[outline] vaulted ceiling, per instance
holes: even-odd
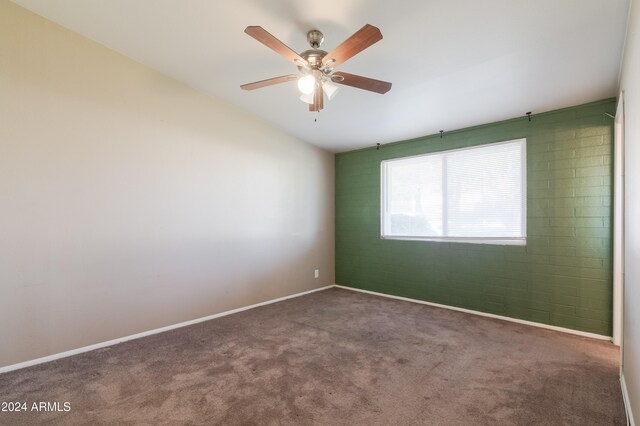
[[[299,138],[329,150],[339,152],[502,120],[524,115],[528,111],[536,113],[616,96],[629,0],[539,0],[532,2],[505,0],[389,0],[239,0],[226,2],[205,0],[13,0],[24,7],[199,90],[229,102],[256,115]],[[298,52],[308,49],[306,31],[316,28],[325,34],[324,50],[330,50],[368,22],[381,29],[384,39],[340,66],[338,70],[393,82],[391,92],[381,95],[344,86],[319,114],[308,112],[307,104],[301,103],[295,81],[250,92],[239,89],[241,84],[294,72],[293,65],[242,32],[247,25],[260,25]]]

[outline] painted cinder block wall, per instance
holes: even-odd
[[[418,139],[336,154],[336,282],[340,285],[422,300],[609,336],[612,332],[612,178],[613,120],[604,113],[615,114],[615,98],[533,116],[531,122],[525,117],[486,125]],[[527,138],[527,246],[387,240],[380,239],[380,164],[382,160],[515,139]]]

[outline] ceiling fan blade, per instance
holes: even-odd
[[[263,80],[246,84],[239,86],[244,90],[252,90],[277,84],[283,83],[289,81],[298,79],[298,75],[290,74],[292,75],[287,75]]]
[[[324,107],[324,103],[323,105],[324,99],[324,91],[322,85],[318,85],[316,89],[314,100],[314,102],[318,107],[318,111],[322,110]]]
[[[314,70],[313,73],[316,82],[314,92],[314,103],[309,105],[309,111],[319,111],[323,109],[324,92],[321,84],[322,78],[322,73],[318,70]]]
[[[331,75],[341,77],[342,77],[342,80],[338,79],[332,79],[333,83],[345,85],[382,94],[386,93],[391,89],[392,83],[373,79],[343,72],[336,72]]]
[[[359,30],[341,44],[331,51],[323,58],[322,63],[325,67],[328,63],[332,67],[337,66],[354,56],[363,50],[369,47],[383,38],[382,34],[378,28],[369,24],[367,24]]]
[[[244,33],[246,33],[255,39],[297,65],[307,66],[307,61],[290,48],[268,32],[259,26],[247,26]]]
[[[309,104],[309,111],[312,112],[319,111],[323,109],[324,108],[323,101],[324,96],[322,87],[318,87],[315,92],[314,97],[314,102],[313,104]]]

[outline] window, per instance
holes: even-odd
[[[451,241],[502,244],[526,244],[526,139],[517,140],[404,158],[383,161],[381,165],[382,238]]]

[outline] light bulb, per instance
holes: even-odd
[[[313,75],[307,75],[298,79],[298,87],[300,91],[304,94],[310,94],[314,92],[316,83],[315,79]]]
[[[328,99],[330,100],[334,97],[337,92],[339,88],[336,85],[329,81],[323,81],[323,87],[324,91],[327,95]]]

